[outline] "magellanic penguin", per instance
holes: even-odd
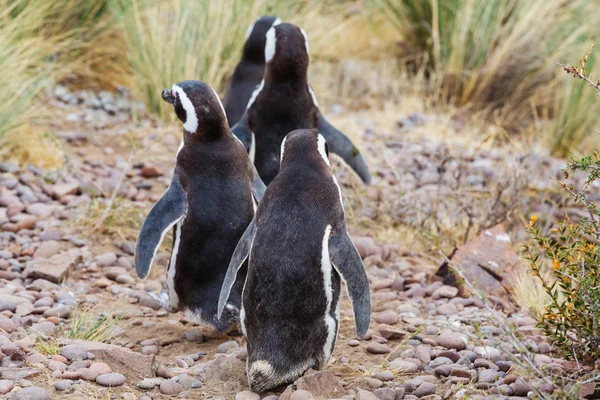
[[[254,217],[237,246],[228,269],[219,300],[219,312],[225,308],[238,272],[248,258],[247,277],[243,290],[240,317],[242,332],[246,335],[248,348],[247,373],[250,389],[261,392],[295,380],[309,368],[320,369],[325,368],[333,350],[339,326],[340,302],[340,277],[346,284],[353,308],[358,336],[363,337],[369,327],[371,310],[368,280],[360,257],[347,232],[340,189],[330,167],[325,139],[315,130],[296,130],[286,136],[281,146],[281,170],[268,187]]]
[[[330,150],[340,156],[359,176],[366,183],[370,183],[371,178],[367,164],[357,148],[348,137],[331,125],[320,112],[315,95],[308,82],[309,49],[307,37],[304,31],[292,24],[284,23],[272,27],[266,32],[265,56],[266,64],[264,78],[253,93],[242,118],[231,130],[244,143],[264,183],[268,185],[279,171],[279,148],[285,135],[294,129],[318,129],[327,141]]]
[[[235,125],[240,119],[244,113],[248,102],[253,92],[260,83],[263,77],[265,65],[264,51],[266,38],[265,37],[266,32],[273,26],[277,25],[282,22],[279,18],[271,16],[262,16],[255,21],[248,30],[241,59],[232,75],[226,95],[224,99],[224,105],[228,120],[229,126]]]
[[[227,330],[238,316],[242,285],[234,289],[222,319],[217,318],[217,307],[220,290],[233,252],[239,240],[253,217],[257,203],[262,198],[265,188],[240,141],[232,134],[227,124],[224,110],[218,96],[209,85],[198,81],[182,81],[163,91],[162,96],[165,101],[172,104],[176,114],[183,123],[183,138],[178,150],[173,178],[169,187],[161,198],[152,208],[144,222],[137,240],[135,258],[135,265],[138,276],[143,279],[149,274],[153,259],[161,242],[169,230],[173,228],[173,243],[171,256],[167,268],[167,290],[152,296],[160,305],[170,312],[184,311],[187,318],[191,321],[220,331]]]

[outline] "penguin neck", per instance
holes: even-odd
[[[265,71],[265,84],[292,84],[300,86],[306,86],[308,83],[307,70],[302,68],[275,68],[268,66]]]
[[[184,138],[184,142],[188,144],[200,142],[208,142],[218,140],[231,135],[228,125],[223,123],[215,125],[205,121],[200,121],[197,129],[195,132],[191,133],[184,129],[183,132]]]
[[[250,45],[247,42],[243,50],[242,57],[242,61],[248,63],[260,65],[264,65],[265,63],[264,52],[261,48],[257,49],[256,46]],[[263,46],[264,48],[264,43]]]

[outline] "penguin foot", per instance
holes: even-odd
[[[158,295],[154,294],[155,293],[148,292],[149,296],[159,305],[167,311],[171,313],[174,313],[179,311],[179,310],[172,307],[167,291],[163,289]]]

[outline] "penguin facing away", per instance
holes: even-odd
[[[279,18],[271,16],[262,16],[256,20],[254,24],[249,27],[241,59],[235,69],[230,81],[224,100],[224,106],[228,121],[230,127],[236,124],[240,119],[244,113],[248,102],[252,94],[261,81],[263,77],[265,65],[264,50],[265,46],[265,33],[273,26],[277,25],[282,22]]]
[[[170,312],[184,311],[189,320],[219,331],[227,330],[238,316],[242,284],[234,289],[222,319],[217,318],[218,298],[231,256],[240,238],[253,217],[257,202],[262,198],[265,188],[241,143],[231,133],[227,124],[223,107],[217,95],[211,87],[199,81],[183,81],[162,92],[163,99],[174,106],[175,113],[183,123],[183,138],[177,154],[173,178],[169,187],[161,198],[153,207],[145,219],[136,243],[135,265],[138,276],[143,279],[149,274],[156,251],[168,231],[173,227],[173,243],[171,255],[167,268],[167,291],[163,290],[158,296],[150,294],[157,303]]]
[[[309,62],[309,50],[307,37],[304,31],[295,25],[284,23],[271,27],[266,34],[266,42],[264,51],[266,63],[264,78],[253,93],[242,118],[231,130],[244,143],[264,183],[269,185],[279,170],[279,147],[286,134],[294,129],[318,129],[327,141],[330,151],[340,156],[359,176],[366,183],[370,183],[371,177],[367,164],[357,148],[350,139],[328,122],[319,110],[315,94],[309,84],[307,74]]]
[[[309,368],[320,369],[325,368],[333,351],[339,326],[341,281],[345,282],[353,308],[358,336],[363,338],[369,326],[371,309],[368,280],[360,257],[346,230],[340,189],[330,168],[326,140],[315,130],[297,130],[288,134],[281,145],[281,170],[268,187],[253,219],[235,249],[219,299],[219,312],[224,310],[240,269],[248,258],[247,276],[243,290],[240,316],[241,328],[247,339],[248,356],[246,369],[250,388],[256,392],[262,392],[295,380]]]

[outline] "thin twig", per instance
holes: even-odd
[[[118,181],[101,217],[91,229],[90,233],[94,233],[101,225],[106,219],[109,215],[112,208],[114,202],[126,175],[129,170],[131,166],[134,154],[134,149],[132,148],[129,155],[127,162]]]
[[[562,64],[558,63],[558,65],[562,66],[565,71],[570,74],[572,74],[577,77],[585,81],[592,87],[593,87],[599,91],[600,91],[600,81],[596,82],[595,82],[581,72],[580,72],[579,68],[572,66]]]

